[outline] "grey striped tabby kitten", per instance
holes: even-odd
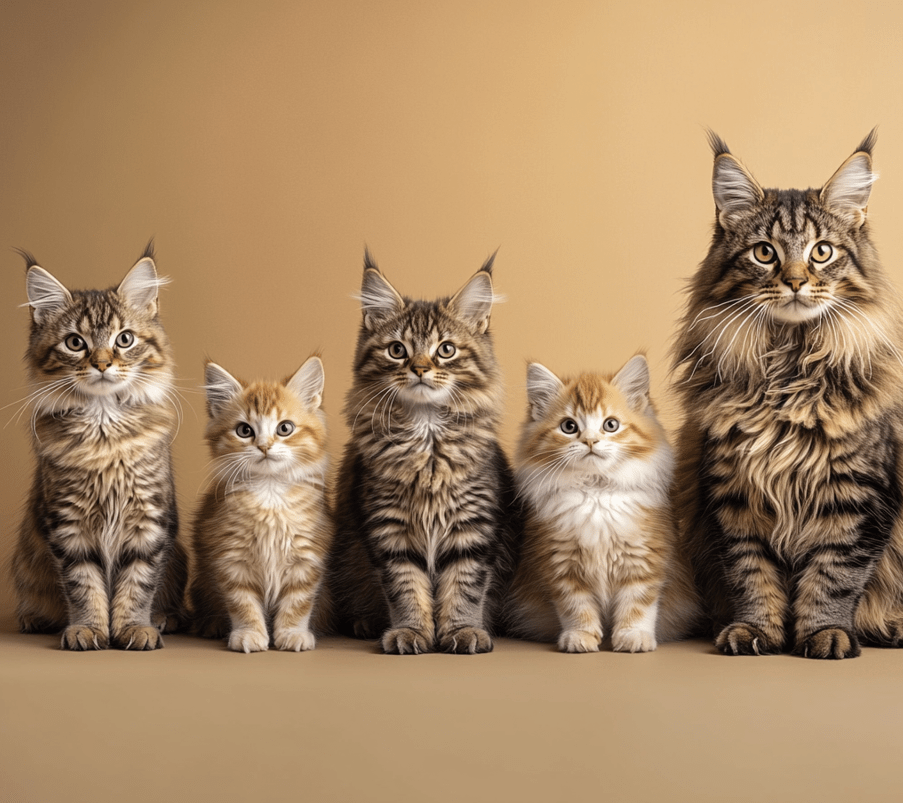
[[[860,654],[860,642],[897,647],[903,645],[903,526],[901,480],[903,417],[900,305],[870,238],[867,208],[872,181],[871,156],[875,140],[873,131],[820,190],[765,190],[713,134],[716,218],[712,246],[691,285],[689,306],[676,351],[686,418],[682,433],[677,483],[683,535],[714,625],[717,648],[728,654],[764,654],[790,649],[809,658],[847,658]]]
[[[152,650],[163,646],[160,629],[184,624],[181,600],[186,578],[186,558],[176,542],[178,523],[170,451],[178,420],[172,402],[172,353],[158,316],[158,279],[151,244],[116,289],[79,291],[68,289],[27,255],[26,289],[32,320],[27,360],[33,391],[31,395],[33,441],[37,462],[34,481],[13,559],[13,576],[18,599],[17,620],[22,632],[62,631],[62,648],[74,650],[104,649],[111,643],[124,649]]]
[[[379,637],[385,653],[414,654],[438,650],[460,653],[481,653],[493,649],[488,627],[498,604],[499,589],[510,571],[512,541],[517,525],[511,515],[514,497],[512,473],[496,437],[503,387],[489,329],[493,294],[490,258],[456,295],[436,301],[419,301],[400,296],[366,254],[361,295],[363,317],[354,364],[354,379],[345,410],[351,433],[341,470],[336,502],[337,532],[328,584],[339,629],[361,637]]]

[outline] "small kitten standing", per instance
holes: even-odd
[[[195,524],[193,545],[195,558],[189,595],[199,635],[214,638],[229,637],[228,648],[247,653],[269,649],[268,621],[272,623],[273,644],[278,650],[313,650],[316,641],[310,625],[332,532],[325,490],[327,462],[325,420],[320,408],[324,384],[323,364],[318,357],[310,357],[294,375],[282,382],[241,382],[215,363],[207,362],[205,374],[209,419],[206,435],[215,464],[215,477],[203,498]]]
[[[610,626],[612,646],[615,651],[643,652],[654,650],[659,642],[687,636],[698,618],[698,607],[688,567],[675,551],[676,532],[669,498],[675,459],[649,397],[649,373],[646,358],[637,354],[611,379],[587,372],[564,382],[543,366],[533,362],[528,369],[528,417],[523,429],[516,469],[519,492],[527,502],[527,521],[521,560],[510,591],[505,617],[511,634],[548,642],[557,639],[559,649],[568,652],[597,652],[605,629]]]
[[[33,441],[37,462],[34,482],[13,558],[12,571],[18,599],[17,620],[22,633],[63,630],[61,647],[73,650],[104,649],[111,643],[124,649],[152,650],[163,646],[160,629],[179,625],[186,572],[185,555],[176,540],[178,522],[170,449],[177,427],[177,413],[173,404],[171,348],[158,316],[158,286],[151,244],[118,287],[106,290],[70,291],[26,254],[26,288],[32,319],[27,359],[33,390],[31,396]]]
[[[502,386],[489,328],[493,295],[490,258],[454,297],[424,302],[401,297],[366,254],[361,296],[363,317],[354,364],[354,379],[345,410],[350,429],[337,495],[337,537],[330,568],[330,588],[339,628],[361,637],[379,637],[385,653],[414,654],[438,650],[459,653],[482,653],[493,649],[488,627],[496,611],[499,591],[510,567],[513,539],[518,530],[514,509],[513,477],[497,438]]]

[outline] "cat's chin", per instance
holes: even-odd
[[[406,386],[399,397],[409,406],[414,407],[435,406],[444,403],[448,395],[446,389],[433,387],[424,383],[418,383]]]
[[[824,311],[824,304],[794,298],[783,304],[772,306],[771,311],[771,318],[779,323],[795,324],[804,323],[821,317]]]

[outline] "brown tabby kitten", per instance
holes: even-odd
[[[522,554],[507,602],[505,619],[512,634],[557,643],[560,650],[573,653],[598,651],[605,631],[609,628],[614,651],[644,652],[654,650],[659,642],[688,636],[700,614],[688,564],[676,551],[676,531],[671,502],[674,456],[649,396],[650,379],[646,357],[637,354],[614,377],[588,373],[563,381],[537,362],[528,366],[527,388],[529,408],[520,443],[516,469],[518,490],[528,506]]]
[[[193,540],[195,563],[189,595],[199,633],[209,638],[229,637],[228,648],[245,653],[268,650],[270,621],[276,649],[298,651],[314,649],[315,637],[309,626],[332,534],[325,490],[327,463],[325,421],[320,408],[324,383],[323,365],[318,357],[310,357],[296,373],[283,382],[242,382],[214,363],[208,361],[205,373],[209,419],[206,435],[215,464],[215,478],[205,494],[196,519]]]
[[[111,643],[124,649],[152,650],[163,646],[160,629],[182,623],[181,599],[186,577],[186,559],[176,540],[178,524],[170,450],[178,422],[172,392],[172,353],[158,315],[158,279],[151,244],[118,287],[102,291],[69,291],[27,254],[26,289],[33,317],[27,359],[33,390],[31,396],[33,441],[37,462],[34,482],[13,559],[13,576],[18,598],[17,621],[22,632],[62,631],[62,648],[74,650],[104,649]]]
[[[872,181],[871,155],[875,140],[873,131],[820,191],[763,189],[716,135],[710,137],[715,156],[713,187],[717,213],[712,246],[693,281],[675,362],[683,371],[682,392],[686,417],[681,439],[678,483],[683,535],[715,628],[717,648],[728,654],[764,654],[788,649],[810,658],[846,658],[860,654],[860,640],[887,647],[903,645],[903,525],[901,483],[901,384],[901,309],[870,238],[867,208]]]
[[[382,635],[381,646],[386,653],[413,654],[439,650],[460,653],[481,653],[493,649],[488,627],[497,604],[498,590],[510,566],[512,537],[517,531],[512,474],[496,437],[503,390],[488,325],[493,301],[490,258],[454,297],[428,302],[401,297],[366,254],[361,296],[363,317],[354,365],[354,379],[345,410],[351,433],[341,471],[336,504],[337,533],[329,580],[339,628],[364,638]]]

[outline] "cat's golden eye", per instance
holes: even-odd
[[[437,352],[440,357],[448,359],[456,354],[457,348],[450,342],[446,341],[439,345]]]
[[[573,419],[569,418],[565,418],[560,424],[560,430],[566,434],[571,435],[577,433],[579,428],[577,424]]]
[[[777,261],[777,253],[775,248],[769,243],[763,241],[755,245],[752,250],[752,255],[755,261],[763,265],[770,265]]]
[[[821,264],[826,262],[834,255],[834,249],[828,242],[822,241],[814,246],[810,253],[810,258],[813,262]]]
[[[290,421],[286,420],[279,423],[277,427],[277,434],[284,437],[290,435],[295,429],[294,424]]]
[[[85,350],[87,345],[85,339],[76,334],[70,334],[65,338],[64,343],[66,347],[72,351],[80,351]]]
[[[249,438],[254,436],[254,431],[251,426],[243,422],[238,424],[235,430],[236,434],[241,438]]]
[[[135,342],[135,336],[131,331],[125,330],[118,334],[115,340],[115,344],[120,348],[128,348]]]
[[[603,423],[603,431],[611,433],[618,431],[620,427],[620,423],[618,419],[611,417],[606,419]]]
[[[407,355],[407,351],[404,345],[400,341],[395,341],[388,346],[388,355],[394,359],[404,359]]]

